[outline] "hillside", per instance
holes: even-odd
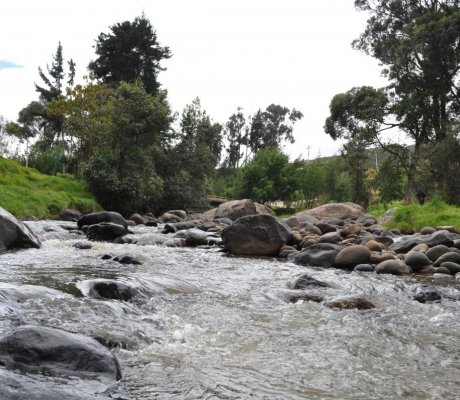
[[[94,198],[88,191],[85,183],[76,179],[72,176],[67,174],[62,174],[55,176],[51,176],[45,175],[32,168],[27,168],[12,160],[0,158],[0,206],[4,208],[16,216],[21,217],[34,216],[40,218],[55,218],[61,209],[70,207],[78,209],[83,212],[88,212],[101,209]]]

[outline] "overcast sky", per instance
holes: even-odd
[[[156,30],[160,44],[170,47],[173,56],[162,64],[168,69],[160,74],[159,80],[168,91],[173,110],[180,111],[197,96],[201,99],[202,106],[215,121],[224,123],[239,105],[247,115],[273,103],[300,110],[305,118],[294,127],[295,144],[285,148],[292,158],[307,157],[307,147],[311,158],[336,154],[341,144],[332,141],[323,131],[324,120],[328,115],[328,106],[333,95],[361,85],[384,86],[385,82],[380,76],[380,68],[375,60],[351,48],[351,43],[365,28],[367,15],[354,9],[354,0],[93,0],[66,1],[60,0],[3,0],[1,5],[0,24],[0,114],[9,120],[15,120],[19,110],[37,98],[33,82],[41,83],[36,67],[46,68],[60,40],[63,46],[65,60],[72,58],[77,62],[77,78],[84,76],[89,61],[95,58],[93,46],[99,33],[109,31],[109,27],[115,23],[133,19],[144,12]]]

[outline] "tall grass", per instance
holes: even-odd
[[[391,229],[395,228],[400,230],[405,233],[418,232],[425,227],[453,226],[455,229],[460,231],[460,207],[447,204],[437,197],[429,201],[425,205],[421,206],[417,204],[402,205],[398,205],[395,210],[392,218],[385,226]]]
[[[100,208],[93,196],[88,191],[85,183],[68,174],[62,174],[55,176],[50,176],[42,174],[32,168],[27,168],[12,160],[0,158],[0,206],[7,210],[17,217],[35,216],[39,218],[55,218],[61,209],[70,207],[78,209],[84,213],[99,210]]]

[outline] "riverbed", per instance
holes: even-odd
[[[412,276],[401,277],[298,266],[283,259],[238,257],[227,256],[219,247],[193,248],[175,247],[173,236],[161,234],[161,227],[134,227],[130,236],[137,244],[116,244],[95,241],[91,250],[81,250],[72,246],[85,238],[67,230],[72,223],[44,221],[27,223],[42,239],[42,248],[0,254],[0,336],[22,324],[46,325],[96,337],[109,344],[121,364],[123,379],[108,389],[101,383],[62,380],[45,376],[14,375],[39,393],[41,387],[64,389],[78,398],[90,398],[94,392],[121,399],[458,399],[460,390],[460,286],[454,279],[424,281],[436,287],[442,295],[442,301],[427,303],[414,302],[414,288],[420,285],[420,278]],[[317,289],[326,300],[350,296],[366,297],[377,307],[370,310],[332,310],[322,303],[308,302],[289,303],[287,283],[305,272],[331,286]],[[139,289],[140,295],[130,302],[87,297],[88,282],[98,278],[114,279]],[[106,254],[113,256],[128,254],[142,261],[141,265],[126,265],[101,257]],[[12,374],[0,367],[0,375]]]

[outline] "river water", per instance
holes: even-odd
[[[121,364],[123,379],[109,389],[111,398],[131,399],[460,399],[460,288],[454,279],[435,283],[444,297],[440,302],[422,304],[413,300],[413,289],[421,283],[414,277],[397,277],[299,266],[283,260],[227,256],[217,248],[191,248],[171,247],[173,239],[152,227],[135,227],[131,236],[138,244],[117,244],[94,242],[91,250],[80,250],[71,246],[83,238],[62,228],[70,223],[35,222],[27,224],[42,238],[43,248],[0,254],[0,336],[21,324],[36,324],[57,327],[103,339],[115,345],[113,351]],[[288,303],[287,282],[305,273],[330,284],[330,288],[317,289],[328,300],[352,295],[366,297],[377,306],[371,310],[332,310],[320,303],[308,302]],[[86,296],[88,281],[99,278],[115,279],[139,288],[141,295],[132,302],[95,299]],[[66,386],[78,399],[101,389],[81,382],[58,382],[48,377],[28,377],[37,393],[41,387]],[[103,254],[117,255],[128,254],[142,260],[142,265],[123,265],[111,260],[101,260]],[[0,368],[0,375],[10,373]]]

